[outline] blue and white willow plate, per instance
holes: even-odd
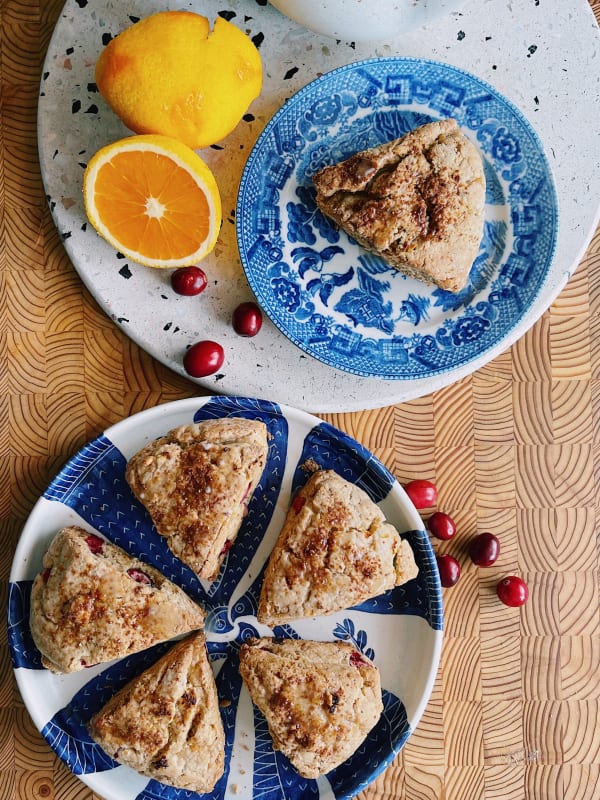
[[[511,331],[523,320],[544,283],[553,258],[557,233],[557,201],[550,169],[538,137],[522,114],[492,87],[472,75],[442,63],[408,58],[380,58],[357,62],[326,73],[299,91],[274,115],[258,139],[245,167],[238,196],[237,231],[241,259],[251,288],[274,323],[300,348],[328,365],[361,376],[406,380],[427,379],[466,366],[509,338]],[[466,287],[456,294],[411,280],[368,253],[324,217],[315,205],[312,175],[323,166],[345,159],[357,151],[389,141],[427,122],[452,116],[482,153],[487,184],[484,235]]]
[[[429,538],[413,505],[389,471],[365,448],[345,434],[309,414],[269,402],[244,398],[206,397],[167,403],[124,420],[87,445],[62,469],[35,506],[25,526],[15,554],[10,578],[8,637],[17,682],[29,712],[48,743],[73,772],[107,800],[185,800],[199,795],[146,779],[129,768],[115,764],[90,738],[85,727],[92,714],[123,684],[152,663],[167,649],[165,644],[123,660],[60,677],[42,668],[39,654],[32,641],[28,620],[31,584],[53,534],[64,525],[77,524],[101,534],[156,567],[208,610],[206,626],[209,653],[217,683],[226,738],[226,770],[213,792],[201,796],[217,800],[235,795],[248,800],[329,800],[352,797],[380,773],[402,747],[416,725],[429,698],[439,662],[443,612],[439,578]],[[257,623],[255,613],[265,564],[280,529],[293,491],[306,477],[300,466],[309,458],[365,488],[412,545],[420,570],[418,578],[380,597],[340,613],[273,629],[276,635],[324,640],[346,639],[374,659],[381,671],[384,707],[380,721],[356,753],[343,765],[316,781],[301,779],[284,756],[273,751],[263,717],[254,709],[238,673],[238,648],[248,635],[269,635],[272,630]],[[201,583],[187,567],[171,555],[124,479],[125,463],[141,446],[181,424],[230,415],[264,420],[271,436],[267,465],[236,543],[229,553],[216,583]]]

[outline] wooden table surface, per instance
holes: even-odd
[[[598,525],[600,456],[600,235],[598,231],[582,263],[555,303],[518,343],[475,374],[427,397],[379,410],[321,416],[369,447],[402,482],[418,476],[435,480],[439,489],[438,508],[452,514],[460,529],[455,541],[445,544],[463,562],[463,575],[455,588],[445,590],[446,630],[440,670],[430,702],[420,724],[394,763],[360,797],[364,800],[446,798],[452,800],[590,800],[600,797],[600,630]],[[198,387],[160,365],[127,338],[105,316],[84,287],[66,255],[47,208],[37,160],[36,107],[42,60],[63,0],[0,0],[0,358],[0,521],[3,607],[15,544],[33,504],[63,463],[90,439],[128,415],[163,402],[200,394]],[[5,800],[91,800],[98,797],[60,763],[32,724],[14,681],[3,624],[0,696],[0,799]],[[472,566],[465,555],[465,541],[482,529],[499,535],[503,549],[497,565],[485,571]],[[530,600],[521,610],[504,607],[495,599],[494,586],[500,575],[520,573],[530,585]]]

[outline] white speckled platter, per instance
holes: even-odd
[[[200,381],[209,391],[265,397],[314,412],[345,411],[389,405],[429,393],[480,368],[523,334],[553,301],[582,256],[599,217],[600,171],[595,128],[588,121],[600,116],[598,31],[586,0],[574,0],[566,6],[558,0],[507,5],[502,0],[488,0],[485,15],[475,0],[425,26],[388,42],[347,44],[314,34],[286,18],[265,0],[232,0],[224,4],[211,0],[132,0],[126,5],[117,0],[67,0],[50,44],[41,83],[38,125],[40,157],[48,201],[66,248],[80,276],[104,310],[123,331],[164,364],[183,374],[182,357],[187,347],[201,337],[219,340],[225,348],[225,364],[219,373]],[[247,157],[265,125],[289,97],[319,75],[363,58],[405,56],[438,60],[465,70],[488,82],[517,107],[538,134],[555,178],[561,226],[553,263],[538,294],[519,323],[501,341],[465,365],[425,378],[390,380],[357,376],[324,364],[300,350],[267,319],[255,339],[237,337],[229,322],[236,304],[253,296],[240,263],[235,236],[235,208],[239,182]],[[264,91],[235,131],[218,146],[202,151],[219,181],[224,205],[224,226],[217,248],[203,264],[210,280],[207,290],[197,298],[178,297],[170,290],[169,275],[127,263],[88,228],[81,198],[82,173],[89,156],[105,143],[129,134],[97,93],[93,80],[94,63],[105,42],[137,18],[167,8],[187,8],[213,18],[220,12],[250,35],[259,47],[265,70]]]

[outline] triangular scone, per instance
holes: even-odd
[[[174,645],[159,661],[121,689],[90,721],[90,735],[112,758],[146,776],[176,787],[200,793],[211,791],[224,770],[225,739],[214,678],[207,656],[204,634],[198,633]]]
[[[126,477],[135,495],[147,509],[158,532],[164,537],[170,549],[200,577],[207,580],[215,580],[222,562],[236,537],[247,510],[247,506],[263,472],[268,452],[267,428],[262,421],[233,417],[227,417],[181,426],[147,445],[129,460],[126,470]]]
[[[240,649],[240,673],[254,703],[264,715],[273,741],[273,747],[286,755],[300,774],[308,778],[315,778],[330,771],[351,756],[377,722],[383,709],[379,671],[375,665],[346,642],[321,642],[287,639],[254,638],[247,641]]]
[[[478,150],[460,130],[454,118],[426,124],[391,142],[357,153],[345,161],[323,168],[313,176],[318,207],[365,248],[381,256],[387,263],[414,278],[453,292],[460,290],[466,284],[472,264],[477,256],[483,232],[485,193],[485,180],[482,160]]]
[[[67,673],[123,657],[156,644],[203,627],[206,613],[177,586],[165,578],[158,570],[131,556],[119,547],[76,526],[70,526],[58,532],[43,558],[43,569],[34,580],[31,593],[30,626],[34,642],[42,654],[42,664],[53,672]]]
[[[382,511],[361,488],[347,481],[331,470],[321,470],[314,473],[293,499],[281,532],[269,559],[262,586],[257,617],[260,622],[272,626],[294,619],[327,614],[348,608],[380,594],[415,577],[419,573],[410,545],[386,519]]]

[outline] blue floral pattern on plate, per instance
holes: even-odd
[[[543,285],[554,255],[558,223],[557,200],[550,169],[539,139],[523,115],[491,86],[463,71],[441,63],[409,58],[381,58],[354,63],[321,76],[298,92],[271,119],[257,141],[244,170],[237,200],[238,244],[246,276],[260,304],[284,334],[307,353],[329,365],[357,375],[402,380],[428,378],[468,364],[503,341],[524,316]],[[343,159],[360,150],[392,140],[429,121],[452,116],[481,151],[486,178],[486,214],[482,243],[465,288],[454,294],[408,278],[365,250],[323,216],[315,205],[312,175],[323,166]]]
[[[86,728],[90,717],[125,683],[159,658],[169,645],[163,644],[119,661],[70,676],[54,676],[43,668],[29,628],[30,591],[44,550],[54,532],[65,524],[81,524],[95,531],[161,570],[207,610],[207,644],[217,683],[226,738],[226,769],[212,792],[202,796],[221,800],[236,790],[256,800],[298,800],[309,797],[352,798],[389,764],[411,733],[427,701],[438,665],[443,623],[441,591],[433,550],[419,517],[390,472],[368,450],[346,434],[308,414],[265,401],[246,398],[214,397],[174,402],[131,417],[89,443],[65,465],[38,501],[23,531],[11,572],[8,609],[8,641],[17,679],[25,701],[45,739],[71,770],[109,800],[184,800],[199,795],[136,776],[136,783],[90,738]],[[318,620],[296,621],[274,629],[275,636],[347,640],[377,663],[382,672],[384,711],[379,722],[353,757],[319,781],[302,780],[283,755],[273,750],[265,722],[244,693],[238,667],[239,646],[249,636],[271,634],[255,617],[265,566],[281,523],[272,524],[277,511],[286,511],[294,491],[307,479],[303,466],[308,460],[338,473],[361,486],[374,501],[385,505],[387,514],[412,545],[420,571],[417,579],[358,606]],[[270,434],[267,464],[240,532],[215,582],[202,582],[169,551],[125,481],[126,460],[150,439],[180,424],[231,415],[262,419]],[[409,654],[399,654],[397,642],[410,638]]]

